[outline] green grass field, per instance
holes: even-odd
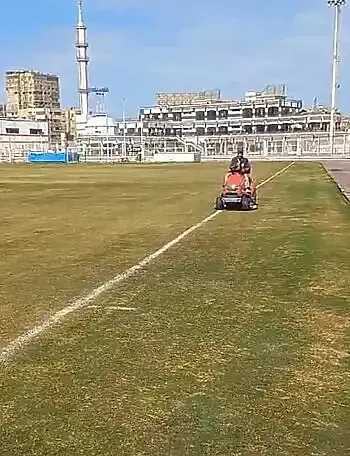
[[[320,165],[297,163],[259,190],[260,210],[250,213],[224,212],[203,226],[133,277],[126,280],[33,341],[0,366],[0,456],[213,456],[344,456],[350,454],[350,374],[349,366],[350,292],[350,210]],[[193,165],[121,166],[0,166],[0,247],[0,349],[68,304],[134,264],[210,214],[225,171],[224,164],[197,164]],[[254,164],[255,179],[262,181],[285,166],[279,163]]]

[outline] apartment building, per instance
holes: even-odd
[[[5,75],[6,83],[7,104],[6,106],[7,116],[27,119],[35,121],[48,123],[50,143],[53,145],[57,145],[61,143],[62,133],[62,114],[60,106],[60,89],[58,76],[31,70],[21,70],[17,71],[7,71]]]
[[[22,110],[40,108],[60,109],[60,94],[59,79],[57,75],[48,74],[30,70],[19,70],[17,71],[9,71],[5,72],[7,100],[7,113],[16,115]]]

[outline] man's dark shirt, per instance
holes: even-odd
[[[247,173],[249,174],[251,170],[251,167],[249,161],[246,157],[239,157],[235,156],[237,157],[233,157],[230,164],[230,169],[231,169],[245,173]]]

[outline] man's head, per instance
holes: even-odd
[[[237,150],[236,148],[237,153],[237,157],[239,158],[243,158],[244,149],[244,145],[243,142],[239,142],[237,145]]]

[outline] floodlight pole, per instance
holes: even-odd
[[[339,54],[339,31],[340,25],[341,7],[346,5],[346,0],[328,0],[328,6],[334,7],[334,16],[333,39],[333,57],[332,80],[331,103],[331,107],[330,130],[329,134],[330,136],[330,152],[333,156],[334,150],[335,121],[336,107],[336,94],[338,87],[338,83],[337,78],[338,74]]]
[[[123,107],[123,153],[122,155],[125,159],[126,155],[126,98],[124,98],[122,99]]]
[[[107,151],[107,155],[106,159],[108,161],[106,162],[111,161],[110,153],[109,142],[109,122],[107,109],[105,114],[106,120],[106,141]]]

